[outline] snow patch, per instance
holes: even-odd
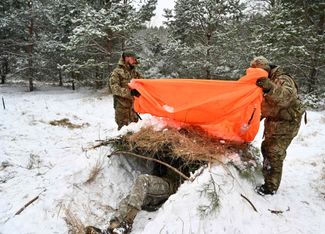
[[[86,225],[94,225],[104,229],[117,206],[120,200],[128,194],[136,177],[146,169],[142,167],[135,168],[133,159],[116,156],[110,158],[105,157],[112,152],[110,147],[103,147],[89,151],[84,150],[98,140],[115,137],[128,131],[137,131],[143,126],[151,125],[161,130],[166,128],[167,120],[142,114],[143,120],[125,127],[118,131],[114,119],[112,96],[104,96],[96,92],[85,90],[75,92],[60,88],[48,88],[43,91],[28,93],[19,87],[0,86],[0,91],[6,103],[6,110],[0,109],[0,136],[1,141],[0,154],[0,234],[24,233],[37,233],[43,234],[68,233],[68,228],[64,219],[66,215],[65,210],[68,209]],[[310,120],[307,125],[302,124],[299,134],[293,141],[287,152],[280,189],[276,195],[261,197],[254,192],[254,187],[262,182],[262,178],[258,176],[256,181],[250,181],[241,177],[235,166],[213,165],[211,169],[206,168],[203,174],[193,182],[188,181],[182,184],[176,194],[172,195],[158,211],[154,212],[141,211],[135,220],[132,233],[247,233],[322,233],[325,228],[324,176],[325,130],[324,112],[309,111],[308,115]],[[73,129],[50,125],[49,121],[67,118],[78,124],[90,123],[82,128]],[[85,183],[98,160],[104,160],[102,169],[92,183]],[[239,156],[233,153],[224,163],[239,163]],[[253,144],[259,147],[262,139],[262,126]],[[213,203],[209,197],[215,188],[219,203]],[[14,214],[39,194],[39,197],[19,214]],[[220,204],[213,212],[203,209]],[[255,206],[257,213],[253,208],[241,195],[245,196]]]
[[[174,113],[174,107],[172,107],[167,105],[163,105],[163,109],[165,110],[169,113]]]

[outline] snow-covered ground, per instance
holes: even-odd
[[[114,119],[114,113],[111,96],[88,90],[71,91],[59,88],[44,88],[40,91],[30,93],[19,87],[0,86],[0,97],[4,98],[6,109],[0,106],[0,234],[51,233],[69,233],[65,218],[69,220],[80,221],[85,225],[95,225],[104,228],[118,203],[129,191],[135,178],[140,172],[132,168],[132,162],[124,158],[113,157],[109,159],[105,156],[111,152],[110,147],[101,147],[95,150],[85,150],[91,145],[100,140],[116,136],[125,132],[125,127],[118,133]],[[301,130],[289,148],[284,167],[282,183],[276,195],[263,197],[256,194],[253,189],[260,180],[253,183],[241,177],[233,167],[213,166],[210,170],[206,169],[203,174],[193,182],[185,182],[173,196],[156,212],[140,212],[136,219],[132,233],[256,233],[325,233],[325,112],[310,112],[308,125],[302,124]],[[212,207],[207,195],[200,192],[207,183],[213,191],[215,185],[220,203],[215,212],[203,214],[198,210],[204,206]],[[65,119],[83,127],[73,129],[49,124],[50,121]],[[92,170],[96,165],[102,168],[94,181],[86,183]],[[19,214],[15,215],[22,207],[37,196],[39,197]],[[261,142],[262,128],[253,144],[258,146]],[[128,127],[135,130],[146,121]],[[241,195],[249,199],[255,207],[256,211]]]

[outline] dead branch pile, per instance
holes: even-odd
[[[180,158],[186,161],[196,161],[217,162],[221,162],[224,156],[234,153],[237,153],[243,157],[249,147],[248,144],[239,144],[214,138],[209,135],[200,128],[196,127],[184,128],[179,130],[172,128],[165,129],[161,131],[155,131],[152,126],[141,129],[138,133],[130,133],[113,140],[111,139],[109,144],[113,146],[115,150],[121,150],[128,151],[139,154],[158,158],[165,157]]]

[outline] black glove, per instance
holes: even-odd
[[[131,89],[130,94],[132,95],[130,96],[140,97],[141,94],[135,89]]]
[[[256,82],[256,85],[261,88],[262,88],[264,93],[268,93],[274,86],[273,82],[269,79],[265,77],[263,77],[259,78]]]

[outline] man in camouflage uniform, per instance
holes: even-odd
[[[261,68],[265,70],[269,73],[268,77],[262,77],[257,80],[256,85],[263,89],[264,95],[261,108],[262,118],[265,118],[264,127],[264,140],[262,143],[261,149],[263,156],[263,166],[264,184],[255,188],[260,195],[271,194],[275,194],[279,187],[281,181],[283,162],[286,156],[286,151],[292,140],[297,134],[299,129],[302,116],[305,111],[304,106],[298,97],[298,87],[292,77],[282,71],[280,67],[271,64],[267,59],[262,56],[254,58],[251,62],[251,67],[256,68]]]
[[[134,52],[130,51],[127,51],[122,54],[117,66],[113,71],[110,77],[110,87],[113,95],[115,114],[115,120],[118,126],[118,130],[132,122],[137,122],[138,118],[136,114],[133,109],[133,98],[128,87],[128,83],[133,79],[136,79],[141,77],[139,73],[137,72],[135,67],[138,63],[137,58]]]
[[[108,233],[129,233],[131,230],[133,222],[138,212],[141,210],[153,211],[158,209],[160,205],[164,203],[168,199],[170,195],[176,192],[173,185],[173,182],[168,180],[167,178],[151,175],[143,174],[138,176],[131,190],[130,194],[123,199],[120,203],[117,212],[113,216],[107,229]]]
[[[126,234],[130,232],[132,228],[133,221],[140,210],[155,211],[169,198],[169,196],[175,193],[180,185],[185,180],[172,170],[156,162],[152,170],[152,175],[144,174],[138,176],[131,190],[130,194],[121,201],[118,209],[113,216],[110,221],[109,227],[105,230],[102,230],[92,226],[88,226],[85,231],[86,234]],[[184,162],[174,159],[171,164],[176,167],[180,167]],[[190,174],[190,167],[181,167],[183,168],[182,172],[189,176]],[[191,165],[191,170],[196,170],[200,164]]]

